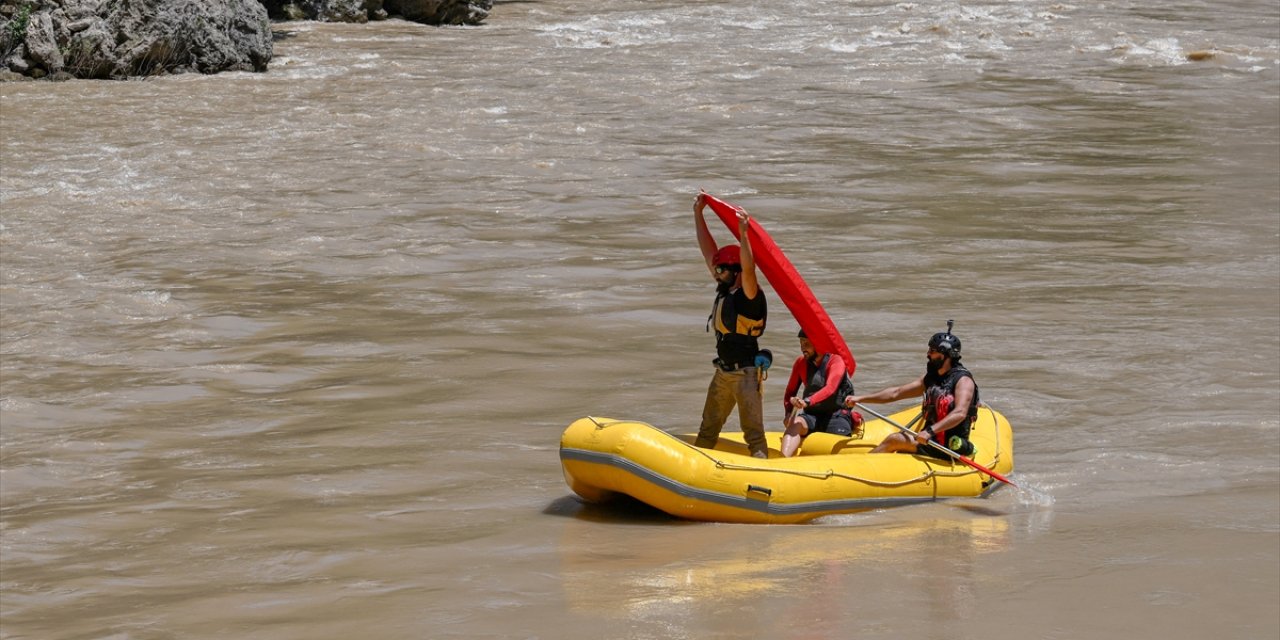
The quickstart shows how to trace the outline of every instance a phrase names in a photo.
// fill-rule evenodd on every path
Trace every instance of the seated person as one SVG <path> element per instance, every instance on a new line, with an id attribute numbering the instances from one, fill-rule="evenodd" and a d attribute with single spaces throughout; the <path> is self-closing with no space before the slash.
<path id="1" fill-rule="evenodd" d="M 798 335 L 802 355 L 795 361 L 784 396 L 784 410 L 787 415 L 784 419 L 785 432 L 782 439 L 781 451 L 784 458 L 795 455 L 803 440 L 809 433 L 817 431 L 846 436 L 851 435 L 855 426 L 854 417 L 844 406 L 846 397 L 853 393 L 853 386 L 848 377 L 843 359 L 833 354 L 819 354 L 802 329 Z"/>
<path id="2" fill-rule="evenodd" d="M 911 435 L 901 432 L 890 434 L 870 453 L 892 453 L 896 452 L 917 453 L 948 461 L 949 455 L 937 447 L 944 447 L 964 456 L 972 456 L 977 451 L 969 439 L 971 428 L 976 420 L 980 400 L 977 386 L 970 371 L 961 364 L 961 340 L 951 332 L 952 322 L 948 321 L 947 331 L 934 334 L 928 342 L 926 372 L 920 377 L 898 386 L 889 387 L 869 395 L 848 397 L 845 405 L 851 407 L 860 403 L 886 403 L 908 398 L 923 397 L 922 409 L 925 426 L 922 430 Z M 938 446 L 929 446 L 931 441 Z"/>

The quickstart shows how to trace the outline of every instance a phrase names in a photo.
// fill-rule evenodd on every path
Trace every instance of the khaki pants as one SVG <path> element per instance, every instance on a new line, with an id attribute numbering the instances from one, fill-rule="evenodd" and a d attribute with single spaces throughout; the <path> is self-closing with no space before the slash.
<path id="1" fill-rule="evenodd" d="M 741 428 L 751 453 L 767 452 L 759 381 L 754 366 L 731 372 L 726 372 L 716 368 L 708 390 L 695 446 L 706 448 L 714 447 L 725 422 L 733 409 L 737 406 Z"/>

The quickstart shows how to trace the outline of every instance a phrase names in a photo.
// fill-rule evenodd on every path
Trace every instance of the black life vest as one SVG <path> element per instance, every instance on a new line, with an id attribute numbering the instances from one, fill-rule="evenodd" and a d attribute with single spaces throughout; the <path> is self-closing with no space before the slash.
<path id="1" fill-rule="evenodd" d="M 941 420 L 947 416 L 954 404 L 956 386 L 960 379 L 967 377 L 973 380 L 971 372 L 961 365 L 954 363 L 944 376 L 928 372 L 923 380 L 926 388 L 923 398 L 922 408 L 926 425 L 931 425 Z M 980 398 L 975 379 L 973 393 L 966 418 L 960 423 L 944 432 L 938 433 L 935 438 L 940 444 L 947 445 L 947 440 L 952 436 L 960 436 L 967 441 L 972 427 L 977 417 Z"/>
<path id="2" fill-rule="evenodd" d="M 714 326 L 717 342 L 717 355 L 725 365 L 752 366 L 759 350 L 758 337 L 764 333 L 767 316 L 767 305 L 763 290 L 758 290 L 756 299 L 748 299 L 740 287 L 729 292 L 718 292 L 709 320 L 709 325 Z M 750 311 L 758 311 L 759 318 L 750 316 Z"/>
<path id="3" fill-rule="evenodd" d="M 836 390 L 831 396 L 816 404 L 810 406 L 805 410 L 812 414 L 832 414 L 842 408 L 845 398 L 853 393 L 853 388 L 848 376 L 843 376 Z M 827 367 L 832 354 L 825 354 L 816 367 L 806 359 L 806 366 L 803 397 L 807 398 L 812 396 L 826 386 L 827 381 L 826 377 Z"/>

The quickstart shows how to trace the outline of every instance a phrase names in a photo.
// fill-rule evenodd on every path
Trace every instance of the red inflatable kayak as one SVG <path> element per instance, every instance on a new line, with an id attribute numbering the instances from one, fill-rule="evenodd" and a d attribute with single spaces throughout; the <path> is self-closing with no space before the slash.
<path id="1" fill-rule="evenodd" d="M 822 306 L 788 258 L 753 217 L 749 222 L 748 236 L 756 263 L 760 270 L 791 313 L 814 346 L 821 353 L 835 353 L 845 361 L 847 375 L 852 376 L 856 367 L 856 362 L 845 341 Z M 708 194 L 704 199 L 736 238 L 738 231 L 738 221 L 735 206 Z"/>

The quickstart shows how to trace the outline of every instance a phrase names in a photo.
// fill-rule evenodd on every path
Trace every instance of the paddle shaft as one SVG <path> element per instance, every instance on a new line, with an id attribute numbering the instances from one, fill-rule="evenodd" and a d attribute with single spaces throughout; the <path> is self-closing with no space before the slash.
<path id="1" fill-rule="evenodd" d="M 929 438 L 928 444 L 967 465 L 984 473 L 993 478 L 1016 488 L 1017 485 L 997 472 L 987 468 Z M 914 438 L 917 433 L 898 423 L 892 419 L 860 403 L 854 403 L 857 407 L 890 424 Z"/>
<path id="2" fill-rule="evenodd" d="M 798 415 L 801 409 L 800 407 L 793 405 L 791 412 L 789 414 L 786 426 L 789 427 Z M 799 394 L 795 396 L 795 399 L 800 399 L 801 397 Z"/>

